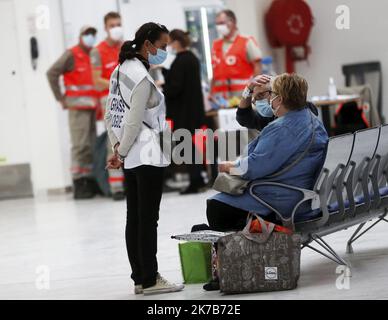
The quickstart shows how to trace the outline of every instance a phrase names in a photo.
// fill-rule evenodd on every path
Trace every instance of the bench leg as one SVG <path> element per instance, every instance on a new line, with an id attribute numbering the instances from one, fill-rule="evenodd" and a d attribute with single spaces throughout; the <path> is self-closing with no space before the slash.
<path id="1" fill-rule="evenodd" d="M 383 221 L 388 222 L 388 220 L 385 219 L 386 213 L 380 217 L 380 218 L 367 228 L 361 233 L 359 235 L 359 233 L 366 223 L 366 222 L 359 225 L 349 240 L 348 239 L 346 251 L 348 254 L 352 254 L 354 253 L 352 245 L 353 241 L 354 242 L 371 229 L 380 222 Z"/>
<path id="2" fill-rule="evenodd" d="M 326 251 L 328 253 L 321 251 L 316 248 L 311 246 L 309 243 L 305 244 L 304 244 L 302 248 L 307 247 L 316 252 L 337 263 L 337 264 L 346 266 L 350 268 L 350 265 L 342 258 L 336 253 L 334 249 L 329 246 L 321 237 L 315 234 L 313 234 L 312 236 L 311 234 L 311 239 Z"/>
<path id="3" fill-rule="evenodd" d="M 357 228 L 350 238 L 347 243 L 346 249 L 346 253 L 348 254 L 352 254 L 354 253 L 353 249 L 352 244 L 355 240 L 355 238 L 360 231 L 366 223 L 361 223 Z"/>

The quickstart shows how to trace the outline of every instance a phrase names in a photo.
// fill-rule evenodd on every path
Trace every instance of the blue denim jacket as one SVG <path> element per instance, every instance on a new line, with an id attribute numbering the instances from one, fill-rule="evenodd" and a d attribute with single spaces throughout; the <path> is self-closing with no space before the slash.
<path id="1" fill-rule="evenodd" d="M 316 130 L 314 140 L 308 152 L 300 162 L 285 173 L 270 180 L 308 189 L 312 189 L 318 174 L 323 164 L 328 140 L 328 136 L 322 122 L 307 108 L 298 111 L 291 111 L 270 123 L 264 128 L 259 136 L 248 145 L 248 156 L 240 160 L 242 167 L 247 164 L 247 171 L 242 177 L 247 180 L 252 181 L 268 180 L 268 177 L 288 166 L 308 147 L 313 133 L 312 124 Z M 254 189 L 255 194 L 275 208 L 286 218 L 290 216 L 293 208 L 302 197 L 299 192 L 275 186 L 259 186 Z M 223 193 L 217 194 L 211 198 L 238 208 L 265 216 L 269 214 L 270 210 L 258 202 L 247 191 L 242 195 L 231 195 Z M 309 204 L 305 203 L 297 212 L 310 212 Z"/>

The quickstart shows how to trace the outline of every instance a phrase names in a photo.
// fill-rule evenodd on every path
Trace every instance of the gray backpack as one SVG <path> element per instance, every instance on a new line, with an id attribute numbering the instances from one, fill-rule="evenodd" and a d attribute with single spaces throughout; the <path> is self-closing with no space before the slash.
<path id="1" fill-rule="evenodd" d="M 290 234 L 274 232 L 274 223 L 269 223 L 268 227 L 263 219 L 259 216 L 255 214 L 250 214 L 247 225 L 243 231 L 239 232 L 223 237 L 218 240 L 218 269 L 220 284 L 220 291 L 226 293 L 243 293 L 267 291 L 271 291 L 288 290 L 296 288 L 300 273 L 301 238 L 298 234 Z M 250 233 L 249 230 L 252 220 L 252 216 L 256 216 L 261 225 L 262 233 Z"/>

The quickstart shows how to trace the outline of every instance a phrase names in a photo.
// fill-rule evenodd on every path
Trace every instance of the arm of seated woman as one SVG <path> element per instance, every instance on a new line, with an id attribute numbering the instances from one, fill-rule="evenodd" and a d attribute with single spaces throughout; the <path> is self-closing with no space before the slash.
<path id="1" fill-rule="evenodd" d="M 292 131 L 285 126 L 280 125 L 274 122 L 272 125 L 266 127 L 263 131 L 254 149 L 247 156 L 242 158 L 239 162 L 238 170 L 242 173 L 241 176 L 242 178 L 250 181 L 262 178 L 272 174 L 280 170 L 285 163 L 298 151 L 300 145 L 294 135 Z"/>

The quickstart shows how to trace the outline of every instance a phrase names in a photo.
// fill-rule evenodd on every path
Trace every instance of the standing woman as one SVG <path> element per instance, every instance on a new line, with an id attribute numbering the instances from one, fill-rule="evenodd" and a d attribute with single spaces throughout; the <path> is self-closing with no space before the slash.
<path id="1" fill-rule="evenodd" d="M 113 73 L 110 80 L 110 90 L 105 117 L 109 137 L 115 153 L 108 161 L 107 169 L 119 169 L 123 164 L 126 187 L 127 209 L 127 219 L 125 235 L 128 256 L 132 270 L 131 277 L 135 284 L 135 294 L 153 294 L 179 291 L 183 289 L 183 285 L 177 285 L 169 282 L 158 274 L 157 251 L 157 230 L 162 192 L 164 167 L 168 166 L 169 162 L 163 154 L 160 147 L 159 134 L 167 129 L 165 114 L 164 96 L 156 86 L 149 73 L 150 64 L 160 65 L 167 57 L 168 31 L 165 26 L 154 23 L 146 23 L 139 28 L 133 41 L 128 41 L 123 44 L 119 58 L 119 64 Z"/>
<path id="2" fill-rule="evenodd" d="M 198 59 L 189 49 L 191 41 L 188 33 L 178 29 L 175 29 L 170 32 L 170 41 L 169 46 L 172 52 L 176 57 L 169 71 L 164 70 L 165 84 L 163 87 L 163 91 L 166 97 L 167 113 L 167 118 L 173 119 L 173 130 L 186 129 L 190 131 L 193 137 L 195 129 L 199 129 L 205 124 L 204 103 L 201 81 L 200 63 Z M 180 193 L 185 194 L 197 193 L 205 184 L 203 180 L 202 174 L 203 165 L 194 163 L 196 149 L 193 144 L 193 163 L 187 165 L 190 178 L 190 184 L 188 188 Z"/>

